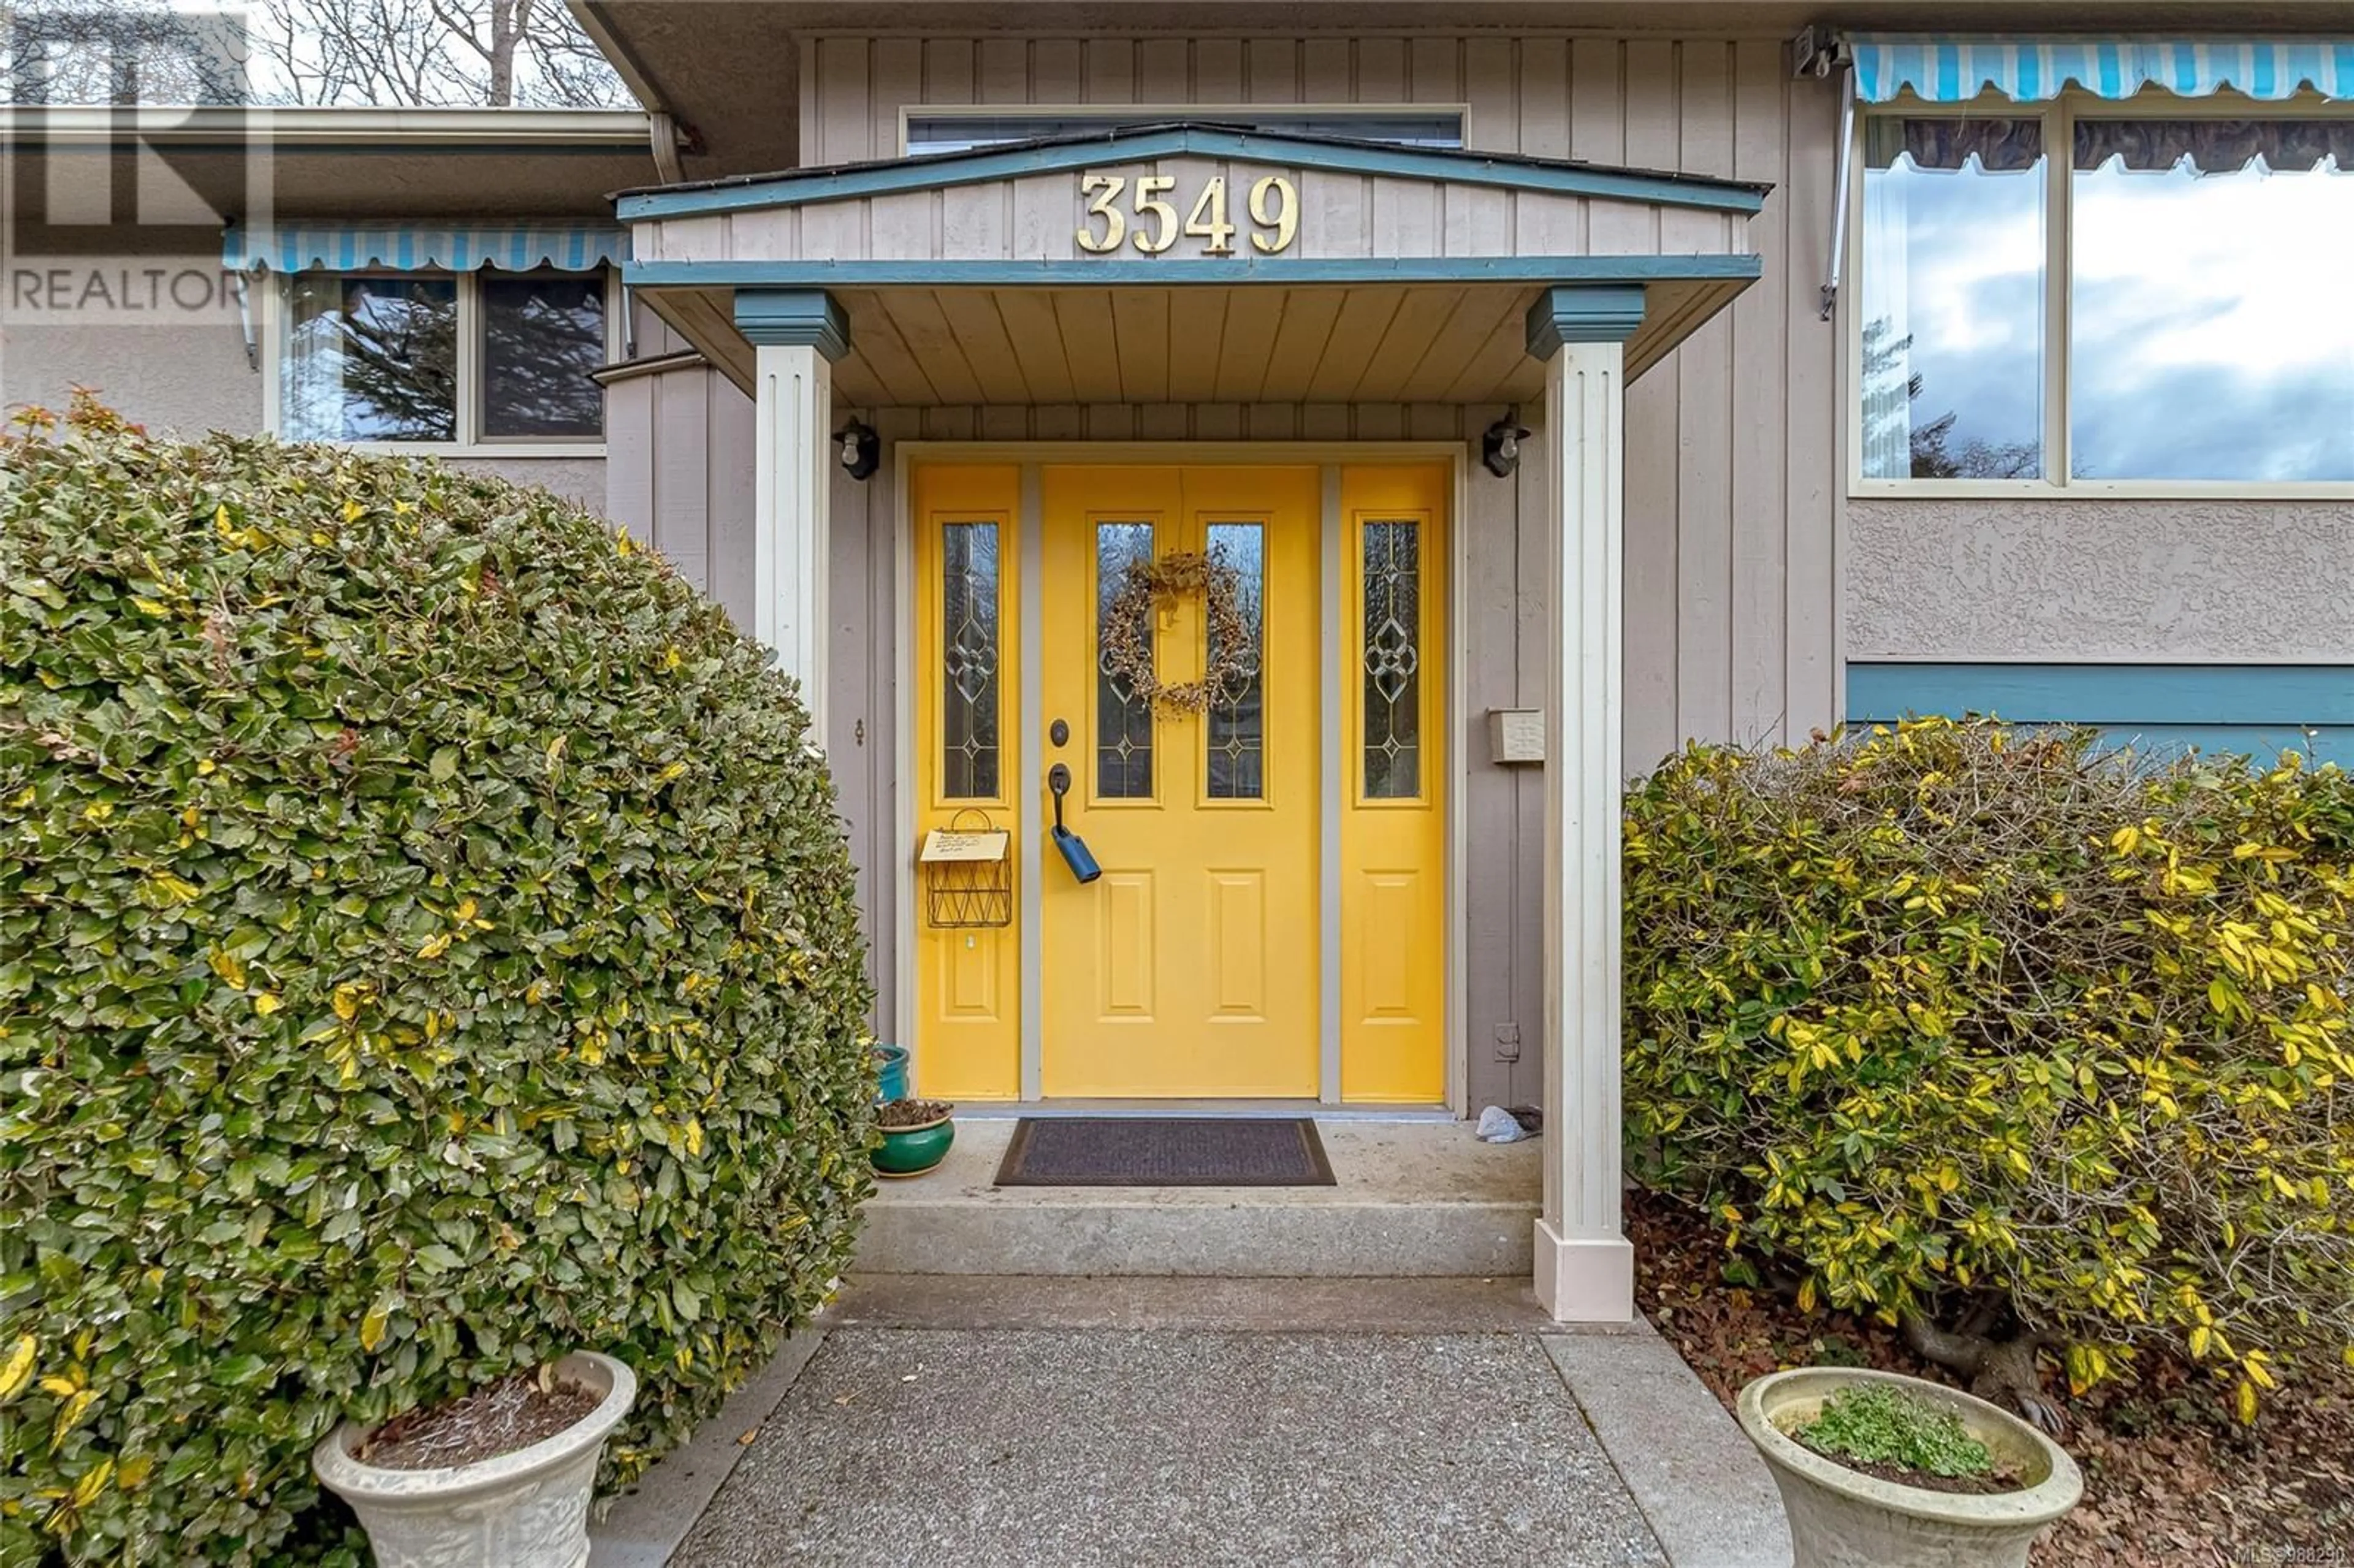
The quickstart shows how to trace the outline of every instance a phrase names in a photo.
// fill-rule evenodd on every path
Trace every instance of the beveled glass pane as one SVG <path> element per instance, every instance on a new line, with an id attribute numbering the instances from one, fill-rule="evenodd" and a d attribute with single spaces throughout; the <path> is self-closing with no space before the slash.
<path id="1" fill-rule="evenodd" d="M 1254 523 L 1212 523 L 1206 532 L 1210 557 L 1234 573 L 1235 607 L 1242 624 L 1241 645 L 1233 654 L 1238 673 L 1213 699 L 1206 714 L 1208 747 L 1207 796 L 1213 799 L 1257 800 L 1264 797 L 1264 540 L 1262 524 Z M 1214 624 L 1207 628 L 1207 668 L 1215 666 L 1230 656 Z"/>
<path id="2" fill-rule="evenodd" d="M 1363 720 L 1363 793 L 1367 799 L 1412 799 L 1420 795 L 1420 525 L 1415 521 L 1373 521 L 1364 524 L 1363 548 L 1364 622 L 1362 652 Z"/>
<path id="3" fill-rule="evenodd" d="M 1000 571 L 998 530 L 994 523 L 951 523 L 942 528 L 943 584 L 942 687 L 944 795 L 949 798 L 993 799 L 1000 795 Z"/>
<path id="4" fill-rule="evenodd" d="M 2039 118 L 1873 118 L 1866 120 L 1861 245 L 1861 472 L 1867 479 L 2033 479 L 2042 475 L 2047 152 Z"/>
<path id="5" fill-rule="evenodd" d="M 1097 788 L 1098 799 L 1149 799 L 1152 793 L 1153 715 L 1150 703 L 1137 700 L 1128 682 L 1112 674 L 1109 648 L 1116 636 L 1133 638 L 1147 662 L 1154 657 L 1153 615 L 1147 605 L 1127 628 L 1114 628 L 1111 610 L 1132 564 L 1150 563 L 1154 556 L 1153 527 L 1150 523 L 1106 522 L 1097 524 Z"/>
<path id="6" fill-rule="evenodd" d="M 2326 120 L 2084 119 L 2073 127 L 2069 400 L 2072 476 L 2082 480 L 2273 483 L 2354 481 L 2354 315 L 2343 308 L 2348 257 L 2354 254 L 2354 122 Z"/>
<path id="7" fill-rule="evenodd" d="M 298 274 L 289 287 L 290 323 L 283 340 L 281 366 L 281 430 L 290 440 L 449 442 L 457 440 L 457 284 L 447 275 L 366 276 L 315 272 Z"/>

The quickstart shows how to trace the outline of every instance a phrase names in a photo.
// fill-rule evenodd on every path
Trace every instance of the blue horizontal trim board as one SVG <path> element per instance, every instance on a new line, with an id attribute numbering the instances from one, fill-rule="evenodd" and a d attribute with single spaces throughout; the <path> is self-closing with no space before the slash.
<path id="1" fill-rule="evenodd" d="M 624 281 L 634 287 L 726 288 L 808 288 L 1072 286 L 1078 285 L 1154 287 L 1192 285 L 1413 283 L 1637 283 L 1679 281 L 1752 281 L 1762 276 L 1762 258 L 1753 255 L 1629 256 L 1359 259 L 1246 258 L 1211 260 L 1085 260 L 1019 261 L 894 260 L 874 261 L 654 261 L 631 263 L 625 269 Z"/>
<path id="2" fill-rule="evenodd" d="M 2310 729 L 2259 726 L 2221 726 L 2114 725 L 2102 726 L 2105 742 L 2152 756 L 2192 748 L 2208 754 L 2245 754 L 2267 762 L 2285 751 L 2295 751 L 2313 763 L 2335 763 L 2341 768 L 2354 768 L 2354 726 L 2316 726 Z"/>
<path id="3" fill-rule="evenodd" d="M 1849 715 L 1854 718 L 1886 719 L 1908 714 L 1988 712 L 2019 722 L 2167 725 L 2354 725 L 2354 666 L 2274 665 L 2271 666 L 1853 662 L 1848 667 Z"/>
<path id="4" fill-rule="evenodd" d="M 2317 760 L 2354 766 L 2354 666 L 2253 666 L 1857 662 L 1848 665 L 1848 716 L 1850 723 L 1883 723 L 1917 715 L 1981 713 L 2020 724 L 2080 724 L 2098 726 L 2117 742 L 2150 751 L 2187 748 L 2269 756 L 2291 748 Z"/>
<path id="5" fill-rule="evenodd" d="M 620 193 L 615 210 L 624 222 L 705 215 L 858 198 L 1143 162 L 1180 154 L 1235 159 L 1284 167 L 1336 171 L 1646 202 L 1663 206 L 1748 213 L 1762 210 L 1763 186 L 1550 161 L 1483 157 L 1474 152 L 1374 145 L 1203 126 L 1172 127 L 795 172 L 685 187 Z"/>

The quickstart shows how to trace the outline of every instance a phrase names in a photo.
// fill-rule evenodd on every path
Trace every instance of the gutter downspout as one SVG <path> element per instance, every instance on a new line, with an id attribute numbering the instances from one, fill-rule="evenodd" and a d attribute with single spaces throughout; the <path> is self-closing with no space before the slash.
<path id="1" fill-rule="evenodd" d="M 679 147 L 695 143 L 695 132 L 682 127 L 669 108 L 667 98 L 636 54 L 615 33 L 595 0 L 565 0 L 566 6 L 586 37 L 611 66 L 647 115 L 651 159 L 662 184 L 681 184 L 684 179 Z M 636 359 L 634 290 L 625 283 L 621 289 L 624 362 Z"/>
<path id="2" fill-rule="evenodd" d="M 676 120 L 665 110 L 649 108 L 647 114 L 652 158 L 659 176 L 664 184 L 680 184 L 684 178 L 679 150 L 682 139 Z M 623 355 L 625 361 L 636 358 L 634 290 L 625 283 L 622 288 Z"/>
<path id="3" fill-rule="evenodd" d="M 681 137 L 677 124 L 672 113 L 663 110 L 648 110 L 652 157 L 657 172 L 664 185 L 683 183 L 684 176 L 679 153 Z"/>

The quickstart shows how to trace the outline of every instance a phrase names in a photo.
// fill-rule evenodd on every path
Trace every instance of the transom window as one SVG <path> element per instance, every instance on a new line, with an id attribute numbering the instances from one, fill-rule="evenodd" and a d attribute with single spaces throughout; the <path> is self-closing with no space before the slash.
<path id="1" fill-rule="evenodd" d="M 1929 483 L 2018 490 L 2302 486 L 2354 482 L 2354 313 L 2343 309 L 2346 257 L 2354 254 L 2354 117 L 2315 111 L 2268 113 L 2243 101 L 2145 96 L 2126 101 L 2065 99 L 2037 106 L 1987 100 L 1955 112 L 1900 106 L 1863 121 L 1857 470 L 1864 489 Z"/>
<path id="2" fill-rule="evenodd" d="M 1268 106 L 1128 106 L 1110 108 L 984 110 L 911 109 L 907 117 L 906 149 L 909 155 L 949 153 L 1015 142 L 1176 120 L 1210 121 L 1268 133 L 1301 132 L 1390 143 L 1409 146 L 1450 149 L 1463 146 L 1463 114 L 1461 110 L 1372 106 L 1307 111 L 1273 109 Z"/>
<path id="3" fill-rule="evenodd" d="M 609 273 L 542 269 L 526 271 L 303 271 L 285 280 L 275 345 L 275 429 L 290 439 L 508 450 L 519 445 L 596 443 L 603 439 L 603 396 L 592 375 L 608 362 Z"/>

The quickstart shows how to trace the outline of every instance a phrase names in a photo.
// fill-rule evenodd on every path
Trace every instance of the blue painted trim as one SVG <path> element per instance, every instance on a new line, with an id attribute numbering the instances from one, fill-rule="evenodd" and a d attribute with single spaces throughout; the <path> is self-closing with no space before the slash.
<path id="1" fill-rule="evenodd" d="M 622 221 L 688 217 L 873 196 L 1142 162 L 1180 154 L 1230 158 L 1297 168 L 1448 182 L 1507 189 L 1638 201 L 1661 206 L 1752 214 L 1763 208 L 1764 190 L 1756 185 L 1691 176 L 1678 177 L 1558 162 L 1491 157 L 1463 151 L 1365 145 L 1332 140 L 1183 125 L 1129 135 L 1096 134 L 1081 140 L 967 152 L 769 175 L 738 182 L 620 194 L 615 207 Z"/>
<path id="2" fill-rule="evenodd" d="M 754 345 L 813 345 L 830 361 L 840 361 L 850 350 L 850 327 L 846 313 L 829 291 L 814 289 L 741 289 L 734 295 L 733 320 L 738 331 Z"/>
<path id="3" fill-rule="evenodd" d="M 1645 291 L 1638 285 L 1554 286 L 1544 291 L 1530 307 L 1525 321 L 1528 353 L 1540 360 L 1549 360 L 1567 343 L 1626 342 L 1641 324 L 1645 311 Z"/>
<path id="4" fill-rule="evenodd" d="M 223 266 L 231 271 L 248 269 L 292 273 L 313 269 L 345 271 L 366 269 L 477 270 L 487 267 L 519 271 L 544 266 L 583 272 L 619 260 L 627 254 L 627 231 L 610 224 L 451 225 L 446 221 L 422 224 L 378 221 L 355 223 L 307 222 L 230 226 L 223 231 Z"/>
<path id="5" fill-rule="evenodd" d="M 2284 726 L 2206 726 L 2126 725 L 2103 726 L 2104 747 L 2128 747 L 2145 756 L 2159 757 L 2190 748 L 2211 754 L 2248 755 L 2267 763 L 2283 752 L 2295 751 L 2310 763 L 2335 763 L 2343 768 L 2354 768 L 2354 726 L 2323 726 L 2304 729 Z"/>
<path id="6" fill-rule="evenodd" d="M 2253 666 L 1855 662 L 1848 666 L 1848 712 L 1851 721 L 1884 721 L 1913 714 L 1981 712 L 2020 723 L 2071 722 L 2113 726 L 2279 728 L 2354 726 L 2354 666 Z"/>
<path id="7" fill-rule="evenodd" d="M 2150 85 L 2176 97 L 2206 97 L 2230 87 L 2258 100 L 2279 102 L 2309 87 L 2333 101 L 2354 98 L 2354 39 L 2304 37 L 2253 38 L 2198 35 L 2169 37 L 2093 37 L 2038 34 L 1968 36 L 1859 33 L 1850 37 L 1859 98 L 1867 102 L 1888 102 L 1908 88 L 1924 100 L 1943 102 L 1968 101 L 1988 87 L 2017 101 L 2036 102 L 2055 98 L 2073 85 L 2107 100 L 2128 99 Z"/>
<path id="8" fill-rule="evenodd" d="M 1642 283 L 1664 281 L 1752 281 L 1762 276 L 1762 259 L 1754 255 L 1670 255 L 1666 256 L 1328 259 L 1253 256 L 1217 260 L 775 261 L 742 260 L 634 262 L 625 267 L 624 281 L 634 287 L 767 289 L 1051 286 L 1089 285 L 1149 287 L 1247 284 Z"/>

